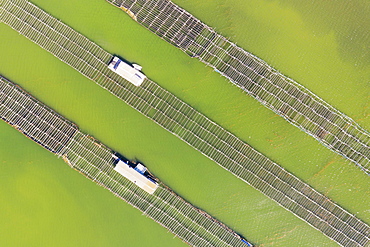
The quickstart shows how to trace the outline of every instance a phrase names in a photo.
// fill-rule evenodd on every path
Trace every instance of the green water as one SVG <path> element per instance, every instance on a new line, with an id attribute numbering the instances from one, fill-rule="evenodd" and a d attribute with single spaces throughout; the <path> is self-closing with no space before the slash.
<path id="1" fill-rule="evenodd" d="M 142 161 L 151 171 L 183 197 L 227 224 L 254 243 L 264 246 L 337 246 L 334 242 L 303 222 L 202 155 L 48 53 L 4 25 L 0 23 L 1 45 L 0 73 L 17 83 L 48 105 L 79 125 L 81 129 L 130 158 Z M 58 1 L 36 0 L 36 4 L 82 33 L 110 52 L 142 65 L 146 75 L 228 129 L 251 145 L 324 193 L 370 224 L 370 183 L 368 177 L 351 163 L 328 150 L 312 138 L 284 121 L 211 70 L 155 36 L 130 19 L 126 14 L 102 0 Z M 110 193 L 69 168 L 64 162 L 26 138 L 4 123 L 0 123 L 1 146 L 0 195 L 3 200 L 0 204 L 0 246 L 154 246 L 186 246 L 162 227 Z M 365 128 L 370 129 L 369 112 L 369 62 L 366 45 L 370 43 L 366 34 L 367 1 L 353 1 L 353 6 L 344 6 L 345 10 L 360 12 L 344 27 L 333 27 L 337 25 L 345 26 L 339 17 L 344 10 L 329 7 L 323 12 L 321 2 L 314 2 L 312 7 L 287 1 L 194 1 L 175 1 L 235 41 L 241 46 L 261 57 L 286 74 L 292 77 L 330 103 L 356 120 Z M 353 46 L 347 42 L 347 49 L 343 49 L 344 41 L 340 42 L 355 25 L 358 35 Z"/>
<path id="2" fill-rule="evenodd" d="M 352 118 L 365 128 L 370 129 L 370 98 L 369 94 L 370 90 L 369 80 L 370 76 L 370 35 L 368 31 L 370 27 L 370 3 L 366 0 L 359 0 L 343 2 L 338 0 L 325 2 L 317 0 L 303 2 L 291 0 L 267 0 L 263 1 L 255 0 L 249 0 L 183 1 L 175 0 L 175 2 L 189 11 L 243 48 L 262 58 L 274 67 L 306 87 L 332 105 Z"/>

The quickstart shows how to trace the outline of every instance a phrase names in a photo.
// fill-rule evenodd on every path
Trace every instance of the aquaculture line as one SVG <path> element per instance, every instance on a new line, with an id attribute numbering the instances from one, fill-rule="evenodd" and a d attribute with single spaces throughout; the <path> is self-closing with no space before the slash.
<path id="1" fill-rule="evenodd" d="M 152 81 L 146 78 L 143 84 L 138 87 L 127 81 L 109 69 L 107 65 L 112 60 L 112 56 L 97 45 L 26 0 L 4 0 L 0 10 L 1 20 L 18 32 L 50 52 L 131 106 L 211 159 L 230 172 L 266 195 L 300 218 L 304 220 L 343 246 L 364 246 L 370 242 L 370 227 L 366 224 L 302 181 L 212 121 Z"/>
<path id="2" fill-rule="evenodd" d="M 318 140 L 332 150 L 342 155 L 356 164 L 370 176 L 370 134 L 353 120 L 330 105 L 301 85 L 280 73 L 262 60 L 237 46 L 183 9 L 168 0 L 106 0 L 125 11 L 135 20 L 165 40 L 178 47 L 192 57 L 196 57 L 211 67 L 266 106 L 285 118 L 289 122 L 295 125 Z"/>
<path id="3" fill-rule="evenodd" d="M 188 244 L 201 247 L 206 246 L 253 246 L 244 239 L 211 216 L 188 203 L 165 186 L 161 184 L 153 194 L 149 194 L 114 170 L 113 150 L 106 147 L 93 138 L 79 131 L 78 127 L 15 85 L 4 78 L 0 76 L 0 117 L 27 136 L 55 154 L 62 157 L 71 167 L 77 170 L 90 179 L 108 189 L 117 196 L 137 208 L 169 230 Z"/>

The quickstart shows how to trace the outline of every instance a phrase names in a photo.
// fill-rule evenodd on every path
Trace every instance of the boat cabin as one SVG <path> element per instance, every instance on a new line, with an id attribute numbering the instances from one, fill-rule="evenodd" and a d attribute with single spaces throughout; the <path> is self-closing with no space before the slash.
<path id="1" fill-rule="evenodd" d="M 108 68 L 118 74 L 122 77 L 136 86 L 140 86 L 143 82 L 146 77 L 146 76 L 140 71 L 142 67 L 136 64 L 131 65 L 125 62 L 119 58 L 115 56 L 114 56 L 112 60 L 108 66 Z"/>
<path id="2" fill-rule="evenodd" d="M 139 163 L 134 163 L 123 158 L 113 155 L 115 168 L 113 169 L 116 171 L 144 190 L 150 194 L 153 194 L 158 187 L 158 184 L 154 177 L 147 169 L 143 164 Z"/>

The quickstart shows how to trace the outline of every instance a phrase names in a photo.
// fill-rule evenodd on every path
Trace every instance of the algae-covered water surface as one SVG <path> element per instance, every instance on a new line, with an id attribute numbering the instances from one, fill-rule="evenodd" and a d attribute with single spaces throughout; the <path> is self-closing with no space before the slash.
<path id="1" fill-rule="evenodd" d="M 71 68 L 5 25 L 0 23 L 0 73 L 24 88 L 36 97 L 78 125 L 83 130 L 113 149 L 132 159 L 141 161 L 158 177 L 184 198 L 217 218 L 257 245 L 266 246 L 337 246 L 337 244 L 260 193 L 235 177 L 201 154 Z M 80 32 L 110 52 L 143 66 L 143 72 L 149 77 L 314 187 L 366 222 L 370 224 L 370 179 L 351 163 L 328 149 L 257 102 L 209 68 L 159 38 L 132 20 L 128 15 L 103 0 L 58 1 L 33 0 L 32 2 Z M 370 130 L 370 86 L 369 27 L 370 5 L 368 1 L 356 0 L 349 3 L 312 1 L 308 3 L 288 0 L 272 1 L 243 0 L 211 1 L 174 1 L 247 50 L 262 58 L 287 75 L 291 77 L 352 118 L 365 128 Z M 0 198 L 0 246 L 187 246 L 165 229 L 130 206 L 68 167 L 63 161 L 25 137 L 4 122 L 0 122 Z"/>

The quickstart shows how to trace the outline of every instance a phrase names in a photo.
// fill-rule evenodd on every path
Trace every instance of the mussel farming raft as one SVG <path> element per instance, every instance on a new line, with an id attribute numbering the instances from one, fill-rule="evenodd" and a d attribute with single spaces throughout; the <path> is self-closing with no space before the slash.
<path id="1" fill-rule="evenodd" d="M 110 63 L 115 60 L 113 56 L 85 37 L 28 1 L 24 0 L 4 0 L 0 10 L 1 20 L 15 30 L 43 48 L 122 100 L 135 109 L 196 149 L 239 178 L 264 194 L 335 241 L 344 246 L 366 246 L 370 241 L 370 227 L 355 216 L 351 214 L 324 195 L 315 190 L 306 183 L 287 171 L 267 157 L 260 153 L 226 130 L 148 78 L 144 78 L 143 82 L 136 85 L 109 68 Z M 106 177 L 97 168 L 89 165 L 89 171 L 93 176 Z M 78 158 L 78 150 L 72 153 L 67 158 L 77 163 L 85 161 Z M 162 187 L 158 187 L 153 195 L 158 195 Z M 101 169 L 106 168 L 103 158 Z M 90 142 L 87 138 L 83 138 L 88 146 Z M 112 154 L 108 151 L 106 156 L 110 159 Z M 148 210 L 154 210 L 150 206 Z M 79 131 L 75 136 L 80 135 Z M 104 149 L 99 150 L 104 153 Z"/>
<path id="2" fill-rule="evenodd" d="M 187 243 L 194 246 L 238 246 L 243 247 L 252 245 L 229 228 L 206 213 L 196 208 L 182 199 L 147 171 L 143 172 L 136 172 L 135 168 L 139 164 L 133 164 L 103 145 L 93 138 L 79 131 L 77 126 L 55 112 L 14 84 L 0 76 L 0 117 L 8 123 L 15 127 L 25 135 L 50 151 L 61 157 L 73 168 L 92 180 L 108 189 L 117 196 L 140 210 Z M 137 184 L 122 172 L 116 170 L 117 159 L 128 168 L 130 176 L 135 176 L 135 180 L 149 181 L 151 186 L 149 190 Z M 144 171 L 141 163 L 140 170 Z"/>
<path id="3" fill-rule="evenodd" d="M 365 172 L 370 175 L 370 134 L 353 120 L 330 105 L 301 85 L 280 73 L 265 62 L 234 44 L 186 11 L 168 0 L 106 0 L 127 12 L 132 18 L 157 35 L 185 52 L 192 57 L 196 57 L 206 64 L 210 66 L 227 78 L 236 85 L 294 125 L 312 136 L 329 148 L 355 163 Z"/>

